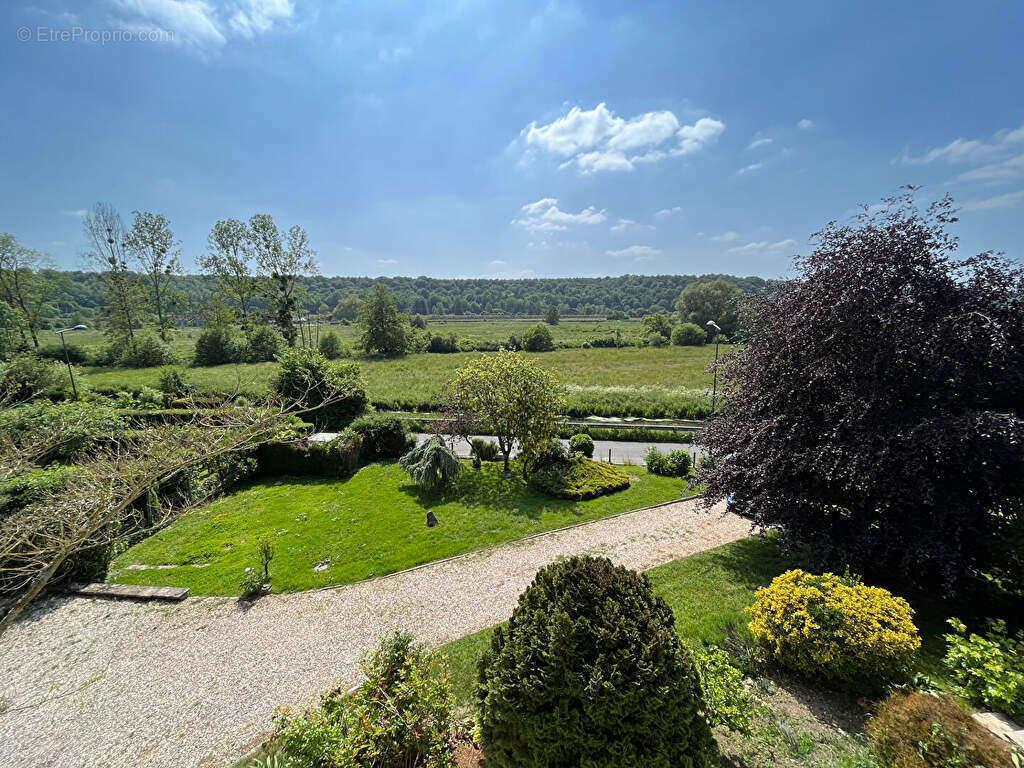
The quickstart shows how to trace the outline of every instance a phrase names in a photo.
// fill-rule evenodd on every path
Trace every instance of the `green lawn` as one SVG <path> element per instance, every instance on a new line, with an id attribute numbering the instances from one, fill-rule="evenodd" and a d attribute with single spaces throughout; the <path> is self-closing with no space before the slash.
<path id="1" fill-rule="evenodd" d="M 275 539 L 277 554 L 271 565 L 274 592 L 287 592 L 353 582 L 568 525 L 691 495 L 684 480 L 649 475 L 642 467 L 627 468 L 634 481 L 627 490 L 589 501 L 576 502 L 554 499 L 531 489 L 518 477 L 503 479 L 500 464 L 488 462 L 480 472 L 466 468 L 453 492 L 436 499 L 424 496 L 396 464 L 370 464 L 348 480 L 275 478 L 259 481 L 188 514 L 114 559 L 107 579 L 111 582 L 190 587 L 195 594 L 236 595 L 244 568 L 257 565 L 255 546 L 260 535 L 269 534 Z M 432 529 L 425 526 L 426 510 L 432 510 L 441 524 Z M 170 566 L 140 569 L 129 565 Z M 313 568 L 326 562 L 327 568 L 317 572 Z"/>
<path id="2" fill-rule="evenodd" d="M 693 418 L 695 409 L 708 409 L 711 379 L 705 370 L 714 357 L 714 346 L 694 347 L 565 349 L 531 355 L 557 375 L 567 386 L 569 412 L 573 415 L 616 415 Z M 438 393 L 454 370 L 483 354 L 475 352 L 450 354 L 417 354 L 395 359 L 358 359 L 371 401 L 379 406 L 402 410 L 426 410 L 439 407 Z M 201 392 L 218 393 L 240 391 L 256 395 L 264 394 L 277 365 L 273 363 L 187 368 L 186 379 Z M 86 382 L 105 391 L 144 386 L 156 387 L 160 368 L 112 369 L 86 368 Z M 723 355 L 732 348 L 726 346 L 721 349 Z"/>

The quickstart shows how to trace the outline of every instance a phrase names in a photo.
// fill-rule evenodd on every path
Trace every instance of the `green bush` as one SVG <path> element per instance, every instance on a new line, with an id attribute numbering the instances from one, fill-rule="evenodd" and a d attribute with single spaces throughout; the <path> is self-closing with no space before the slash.
<path id="1" fill-rule="evenodd" d="M 62 465 L 55 465 L 42 469 L 36 469 L 0 482 L 0 521 L 16 510 L 25 508 L 60 490 L 76 473 L 75 468 Z"/>
<path id="2" fill-rule="evenodd" d="M 449 487 L 453 486 L 461 471 L 462 465 L 458 458 L 446 445 L 440 436 L 435 435 L 411 450 L 398 461 L 400 465 L 420 487 L 429 492 L 437 492 Z"/>
<path id="3" fill-rule="evenodd" d="M 378 413 L 374 413 L 357 418 L 349 427 L 352 431 L 360 435 L 362 439 L 363 462 L 379 459 L 398 459 L 412 447 L 408 444 L 411 438 L 407 433 L 404 422 L 396 416 Z"/>
<path id="4" fill-rule="evenodd" d="M 225 327 L 205 328 L 199 335 L 196 340 L 193 364 L 200 367 L 226 364 L 236 362 L 240 359 L 240 346 L 231 331 Z"/>
<path id="5" fill-rule="evenodd" d="M 450 768 L 452 761 L 452 733 L 455 727 L 453 712 L 454 697 L 444 661 L 434 653 L 414 643 L 411 634 L 397 632 L 382 639 L 377 649 L 364 660 L 362 667 L 364 682 L 351 694 L 337 689 L 325 695 L 318 709 L 295 715 L 286 710 L 281 714 L 276 739 L 285 753 L 301 765 L 323 768 Z"/>
<path id="6" fill-rule="evenodd" d="M 350 430 L 345 430 L 328 443 L 311 443 L 304 440 L 288 438 L 270 441 L 259 446 L 255 454 L 259 474 L 266 476 L 286 475 L 324 477 L 347 477 L 354 473 L 361 464 L 362 437 Z"/>
<path id="7" fill-rule="evenodd" d="M 482 461 L 496 461 L 501 460 L 500 448 L 497 442 L 478 437 L 471 440 L 471 453 Z"/>
<path id="8" fill-rule="evenodd" d="M 648 577 L 614 565 L 605 558 L 577 556 L 541 568 L 530 587 L 522 593 L 507 625 L 497 627 L 479 666 L 478 717 L 482 747 L 492 768 L 531 766 L 586 766 L 590 768 L 666 768 L 677 766 L 708 768 L 718 765 L 717 747 L 709 727 L 700 714 L 702 706 L 700 687 L 692 661 L 676 634 L 672 611 L 662 598 L 654 596 Z"/>
<path id="9" fill-rule="evenodd" d="M 333 360 L 338 359 L 344 356 L 344 348 L 340 339 L 337 333 L 333 331 L 328 331 L 318 340 L 318 348 L 321 354 L 329 360 Z"/>
<path id="10" fill-rule="evenodd" d="M 50 397 L 57 397 L 70 390 L 70 381 L 66 367 L 57 362 L 41 359 L 32 354 L 25 353 L 14 356 L 10 361 L 0 364 L 0 402 L 10 405 L 29 401 L 41 396 Z"/>
<path id="11" fill-rule="evenodd" d="M 585 433 L 578 433 L 573 435 L 569 439 L 569 447 L 571 451 L 582 454 L 585 458 L 592 458 L 595 450 L 595 445 L 591 436 Z"/>
<path id="12" fill-rule="evenodd" d="M 282 354 L 278 371 L 270 383 L 271 391 L 282 398 L 287 403 L 298 403 L 313 410 L 306 415 L 319 429 L 342 429 L 351 423 L 366 408 L 367 398 L 357 363 L 329 361 L 317 351 L 309 349 L 289 349 Z"/>
<path id="13" fill-rule="evenodd" d="M 69 360 L 72 364 L 79 365 L 87 365 L 92 363 L 92 359 L 87 350 L 79 346 L 68 343 L 66 349 L 67 353 L 65 356 L 65 349 L 63 345 L 58 343 L 42 346 L 35 350 L 35 354 L 41 358 L 58 362 L 65 363 Z"/>
<path id="14" fill-rule="evenodd" d="M 172 365 L 176 362 L 176 358 L 170 347 L 156 336 L 152 334 L 146 334 L 137 340 L 135 350 L 128 349 L 120 351 L 121 353 L 117 360 L 118 365 L 130 368 L 140 368 Z"/>
<path id="15" fill-rule="evenodd" d="M 1002 713 L 1019 722 L 1024 721 L 1024 631 L 1018 631 L 1016 638 L 1007 634 L 1005 620 L 990 621 L 988 632 L 983 636 L 968 632 L 966 626 L 955 617 L 948 621 L 955 633 L 943 635 L 948 645 L 944 661 L 959 692 L 973 703 Z"/>
<path id="16" fill-rule="evenodd" d="M 878 754 L 889 768 L 1013 768 L 1008 747 L 977 722 L 953 700 L 945 696 L 935 696 L 918 692 L 894 694 L 884 701 L 867 726 L 867 732 Z"/>
<path id="17" fill-rule="evenodd" d="M 671 341 L 673 345 L 682 346 L 703 346 L 707 341 L 707 333 L 698 325 L 694 323 L 683 323 L 673 329 L 671 336 Z"/>
<path id="18" fill-rule="evenodd" d="M 239 585 L 240 594 L 241 598 L 250 600 L 258 596 L 262 593 L 265 582 L 262 573 L 257 569 L 253 567 L 246 567 Z"/>
<path id="19" fill-rule="evenodd" d="M 906 601 L 881 588 L 866 586 L 853 579 L 832 574 L 813 575 L 800 570 L 790 570 L 775 578 L 770 585 L 757 589 L 755 603 L 746 609 L 751 618 L 749 629 L 759 647 L 782 665 L 806 676 L 837 682 L 857 690 L 872 692 L 905 679 L 921 641 L 913 619 L 914 612 Z"/>
<path id="20" fill-rule="evenodd" d="M 276 330 L 266 325 L 257 325 L 247 333 L 246 343 L 241 351 L 241 358 L 247 363 L 268 362 L 275 361 L 287 345 L 283 336 Z"/>
<path id="21" fill-rule="evenodd" d="M 71 402 L 53 403 L 46 400 L 32 405 L 0 411 L 0 431 L 16 441 L 45 438 L 52 446 L 39 459 L 40 463 L 72 460 L 83 455 L 102 441 L 116 439 L 125 433 L 126 423 L 114 408 L 97 403 Z"/>
<path id="22" fill-rule="evenodd" d="M 425 351 L 432 353 L 454 353 L 459 351 L 459 341 L 454 333 L 445 336 L 439 335 L 431 335 Z"/>
<path id="23" fill-rule="evenodd" d="M 192 390 L 190 386 L 186 383 L 186 378 L 184 372 L 172 366 L 166 366 L 159 371 L 158 380 L 158 389 L 166 396 L 171 399 L 184 397 L 190 394 Z"/>
<path id="24" fill-rule="evenodd" d="M 554 350 L 554 344 L 552 335 L 548 327 L 542 324 L 538 324 L 524 331 L 522 339 L 522 347 L 525 351 L 532 352 L 545 352 Z"/>
<path id="25" fill-rule="evenodd" d="M 530 476 L 530 484 L 537 489 L 555 497 L 573 500 L 586 500 L 626 489 L 630 484 L 629 476 L 625 471 L 609 464 L 592 461 L 581 456 L 568 459 L 563 463 L 557 464 L 547 463 L 542 468 L 534 470 Z"/>
<path id="26" fill-rule="evenodd" d="M 685 477 L 690 474 L 692 458 L 686 451 L 679 449 L 664 454 L 655 446 L 651 446 L 644 455 L 644 460 L 647 470 L 654 474 L 673 477 Z"/>
<path id="27" fill-rule="evenodd" d="M 691 653 L 702 691 L 703 706 L 702 712 L 711 726 L 725 726 L 734 731 L 749 734 L 754 707 L 753 697 L 744 684 L 743 673 L 732 664 L 729 654 L 720 648 L 712 646 L 702 647 L 691 650 Z"/>

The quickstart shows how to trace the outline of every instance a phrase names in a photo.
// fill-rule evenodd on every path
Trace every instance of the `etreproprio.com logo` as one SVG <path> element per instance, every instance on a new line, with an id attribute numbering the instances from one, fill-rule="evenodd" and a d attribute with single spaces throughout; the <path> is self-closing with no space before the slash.
<path id="1" fill-rule="evenodd" d="M 118 43 L 162 43 L 173 42 L 174 38 L 173 31 L 164 29 L 94 28 L 75 26 L 62 28 L 45 26 L 28 27 L 22 26 L 17 29 L 16 35 L 18 42 L 53 43 L 89 43 L 102 45 Z"/>

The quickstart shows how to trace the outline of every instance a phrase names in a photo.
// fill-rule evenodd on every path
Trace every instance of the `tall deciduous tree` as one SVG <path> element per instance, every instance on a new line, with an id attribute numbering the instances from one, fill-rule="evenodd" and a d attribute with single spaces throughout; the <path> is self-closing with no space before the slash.
<path id="1" fill-rule="evenodd" d="M 144 299 L 137 275 L 130 268 L 125 247 L 126 231 L 120 215 L 111 204 L 97 202 L 82 220 L 87 243 L 85 254 L 86 259 L 97 266 L 104 288 L 104 312 L 107 321 L 105 335 L 114 347 L 136 353 L 135 329 L 141 326 L 144 309 Z"/>
<path id="2" fill-rule="evenodd" d="M 273 308 L 274 321 L 291 346 L 295 345 L 298 333 L 293 320 L 296 309 L 296 277 L 317 274 L 315 253 L 309 244 L 306 232 L 298 225 L 291 227 L 283 238 L 277 226 L 269 214 L 257 214 L 250 218 L 248 246 L 261 274 L 267 278 L 266 290 L 268 300 Z"/>
<path id="3" fill-rule="evenodd" d="M 38 334 L 44 309 L 54 287 L 43 272 L 48 262 L 46 255 L 22 245 L 10 233 L 0 233 L 0 296 L 18 314 L 18 329 L 24 342 L 26 331 L 34 347 L 39 348 Z"/>
<path id="4" fill-rule="evenodd" d="M 252 301 L 258 292 L 258 285 L 250 263 L 250 250 L 247 246 L 250 235 L 249 228 L 245 222 L 235 219 L 217 221 L 208 236 L 208 252 L 197 259 L 202 270 L 217 277 L 220 290 L 229 298 L 238 304 L 243 326 L 248 325 L 249 308 Z"/>
<path id="5" fill-rule="evenodd" d="M 359 321 L 362 332 L 358 343 L 359 347 L 367 352 L 374 352 L 387 356 L 396 356 L 405 354 L 408 340 L 407 331 L 408 323 L 404 317 L 399 314 L 393 296 L 385 284 L 379 282 L 374 284 L 372 296 L 360 308 Z"/>
<path id="6" fill-rule="evenodd" d="M 503 350 L 495 354 L 483 356 L 457 371 L 444 391 L 445 411 L 450 424 L 459 425 L 465 439 L 477 430 L 496 436 L 504 462 L 504 471 L 508 473 L 511 452 L 518 445 L 527 460 L 555 436 L 564 402 L 562 385 L 552 374 L 521 353 Z"/>
<path id="7" fill-rule="evenodd" d="M 135 211 L 133 224 L 125 238 L 125 248 L 134 261 L 145 283 L 156 319 L 158 333 L 164 341 L 168 341 L 168 332 L 173 325 L 170 312 L 172 276 L 182 273 L 179 244 L 175 239 L 168 219 L 163 214 Z"/>
<path id="8" fill-rule="evenodd" d="M 710 282 L 697 282 L 687 285 L 682 292 L 676 304 L 676 308 L 680 321 L 693 323 L 705 328 L 708 321 L 715 321 L 725 334 L 731 337 L 738 328 L 739 301 L 743 292 L 738 286 L 725 280 L 720 279 Z"/>
<path id="9" fill-rule="evenodd" d="M 745 346 L 728 361 L 719 382 L 726 395 L 725 409 L 704 430 L 703 440 L 718 464 L 701 472 L 710 502 L 729 496 L 762 527 L 779 527 L 840 568 L 844 564 L 882 578 L 900 576 L 926 584 L 956 584 L 966 576 L 984 573 L 1018 590 L 1024 585 L 1024 269 L 991 253 L 955 259 L 956 241 L 947 231 L 956 218 L 949 197 L 920 213 L 907 193 L 851 226 L 828 225 L 816 235 L 817 249 L 795 261 L 799 276 L 754 302 L 745 321 Z"/>

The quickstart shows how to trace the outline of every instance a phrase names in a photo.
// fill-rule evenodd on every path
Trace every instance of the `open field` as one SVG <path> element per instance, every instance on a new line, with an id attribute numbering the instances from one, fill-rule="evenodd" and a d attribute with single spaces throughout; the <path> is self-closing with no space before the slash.
<path id="1" fill-rule="evenodd" d="M 562 349 L 546 353 L 529 353 L 567 384 L 568 416 L 647 416 L 653 418 L 702 418 L 710 406 L 710 377 L 706 367 L 714 360 L 714 346 L 696 347 Z M 434 410 L 441 404 L 437 395 L 454 370 L 483 353 L 472 352 L 448 354 L 418 354 L 392 359 L 358 359 L 371 401 L 379 407 L 398 410 Z M 202 393 L 228 393 L 236 391 L 257 395 L 264 394 L 277 365 L 273 363 L 187 368 L 186 379 Z M 129 369 L 88 368 L 85 379 L 90 386 L 105 391 L 156 386 L 160 368 Z M 722 346 L 721 353 L 726 354 L 732 347 Z"/>
<path id="2" fill-rule="evenodd" d="M 519 476 L 503 480 L 499 463 L 487 463 L 481 471 L 470 470 L 468 466 L 451 492 L 437 499 L 423 494 L 396 464 L 371 464 L 347 480 L 273 478 L 259 481 L 188 514 L 119 556 L 113 563 L 107 579 L 121 583 L 190 587 L 196 594 L 236 595 L 244 568 L 257 565 L 256 542 L 263 534 L 274 538 L 277 553 L 270 567 L 274 592 L 288 592 L 357 581 L 557 528 L 692 495 L 685 480 L 649 475 L 643 467 L 628 467 L 632 482 L 628 489 L 589 501 L 577 502 L 556 499 L 528 487 Z M 426 511 L 433 511 L 441 524 L 431 529 L 425 526 Z"/>

